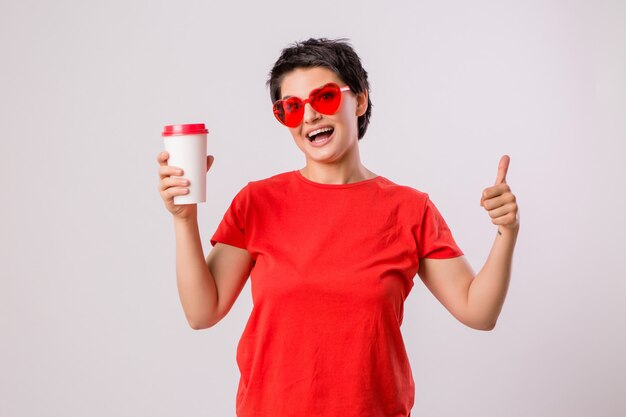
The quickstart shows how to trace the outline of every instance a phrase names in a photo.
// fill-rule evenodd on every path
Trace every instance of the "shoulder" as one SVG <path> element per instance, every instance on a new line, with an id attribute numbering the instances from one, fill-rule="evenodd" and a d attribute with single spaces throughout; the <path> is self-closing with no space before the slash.
<path id="1" fill-rule="evenodd" d="M 252 185 L 252 187 L 259 188 L 271 187 L 272 186 L 284 184 L 290 181 L 290 179 L 293 173 L 290 171 L 279 173 L 268 177 L 255 180 L 249 182 L 248 184 Z"/>
<path id="2" fill-rule="evenodd" d="M 284 197 L 285 190 L 289 188 L 288 186 L 293 180 L 290 172 L 284 172 L 267 177 L 248 181 L 241 189 L 239 193 L 243 199 L 244 198 L 254 205 L 260 204 Z"/>
<path id="3" fill-rule="evenodd" d="M 265 178 L 255 180 L 251 180 L 246 183 L 237 191 L 232 199 L 231 205 L 239 209 L 246 210 L 250 207 L 259 205 L 277 198 L 275 194 L 280 192 L 285 189 L 284 185 L 288 182 L 288 172 L 278 174 Z"/>
<path id="4" fill-rule="evenodd" d="M 291 172 L 283 172 L 268 177 L 249 181 L 245 186 L 248 192 L 253 193 L 262 193 L 268 191 L 277 190 L 291 182 Z"/>
<path id="5" fill-rule="evenodd" d="M 413 204 L 424 205 L 429 198 L 429 194 L 426 192 L 420 189 L 410 185 L 399 184 L 385 177 L 381 177 L 378 183 L 382 193 L 386 194 L 386 197 L 394 197 L 400 200 L 411 202 Z"/>

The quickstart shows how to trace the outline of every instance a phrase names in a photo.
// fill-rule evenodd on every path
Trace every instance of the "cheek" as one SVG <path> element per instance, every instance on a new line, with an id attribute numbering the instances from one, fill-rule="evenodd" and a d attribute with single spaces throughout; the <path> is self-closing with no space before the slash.
<path id="1" fill-rule="evenodd" d="M 289 128 L 290 133 L 294 139 L 296 139 L 300 137 L 299 129 L 295 128 Z"/>
<path id="2" fill-rule="evenodd" d="M 292 137 L 293 142 L 299 149 L 304 151 L 306 148 L 304 141 L 308 140 L 307 139 L 301 136 L 299 130 L 297 129 L 290 129 L 290 133 Z"/>
<path id="3" fill-rule="evenodd" d="M 344 126 L 344 129 L 352 130 L 356 130 L 358 125 L 358 119 L 356 115 L 356 106 L 351 104 L 342 107 L 341 111 L 336 115 L 340 117 L 342 125 Z"/>
<path id="4" fill-rule="evenodd" d="M 349 118 L 356 118 L 356 114 L 357 106 L 356 100 L 352 99 L 348 100 L 342 101 L 340 108 L 340 112 L 344 118 L 348 119 Z"/>

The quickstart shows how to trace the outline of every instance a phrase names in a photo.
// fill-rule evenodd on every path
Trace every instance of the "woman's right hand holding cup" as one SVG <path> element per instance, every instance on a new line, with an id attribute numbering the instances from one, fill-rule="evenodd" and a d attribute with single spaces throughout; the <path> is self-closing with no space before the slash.
<path id="1" fill-rule="evenodd" d="M 158 155 L 157 160 L 159 164 L 159 175 L 160 179 L 158 189 L 163 200 L 166 208 L 174 217 L 182 219 L 189 219 L 197 215 L 197 204 L 174 205 L 174 196 L 188 194 L 189 181 L 185 178 L 171 177 L 174 176 L 181 176 L 185 174 L 181 168 L 169 166 L 167 162 L 169 155 L 168 151 L 163 151 Z M 208 172 L 214 160 L 213 155 L 207 155 L 207 172 Z"/>

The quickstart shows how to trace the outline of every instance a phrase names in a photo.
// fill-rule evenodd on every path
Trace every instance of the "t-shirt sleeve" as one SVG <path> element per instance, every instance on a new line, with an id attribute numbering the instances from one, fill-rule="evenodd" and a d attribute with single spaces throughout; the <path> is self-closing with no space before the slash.
<path id="1" fill-rule="evenodd" d="M 421 222 L 417 230 L 417 238 L 418 258 L 431 258 L 440 259 L 457 257 L 463 255 L 463 253 L 456 243 L 449 228 L 440 212 L 427 195 L 426 195 Z"/>
<path id="2" fill-rule="evenodd" d="M 210 241 L 212 246 L 219 242 L 238 247 L 243 249 L 247 249 L 246 240 L 246 222 L 248 210 L 249 198 L 249 183 L 236 194 L 218 226 Z"/>

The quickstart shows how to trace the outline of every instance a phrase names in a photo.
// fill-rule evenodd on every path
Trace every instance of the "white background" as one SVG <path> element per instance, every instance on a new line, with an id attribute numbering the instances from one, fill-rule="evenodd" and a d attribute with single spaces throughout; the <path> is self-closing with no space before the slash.
<path id="1" fill-rule="evenodd" d="M 501 154 L 512 157 L 507 180 L 519 201 L 521 224 L 508 297 L 495 330 L 480 332 L 458 323 L 418 280 L 406 302 L 402 328 L 416 383 L 415 416 L 626 416 L 625 192 L 626 84 L 626 6 L 624 1 L 488 1 L 346 2 L 74 1 L 0 1 L 0 171 L 2 198 L 0 221 L 0 416 L 234 416 L 238 371 L 235 360 L 237 342 L 252 308 L 249 281 L 227 318 L 211 329 L 194 332 L 185 320 L 176 287 L 174 225 L 159 196 L 156 155 L 164 148 L 160 132 L 165 124 L 204 122 L 209 128 L 209 152 L 216 158 L 207 180 L 208 203 L 199 206 L 199 223 L 205 255 L 211 247 L 209 240 L 235 193 L 249 181 L 304 167 L 304 158 L 286 129 L 274 120 L 265 78 L 283 47 L 309 37 L 348 37 L 369 72 L 373 110 L 369 131 L 360 143 L 363 164 L 379 175 L 429 193 L 476 272 L 482 267 L 497 232 L 479 203 L 482 190 L 494 183 Z"/>

